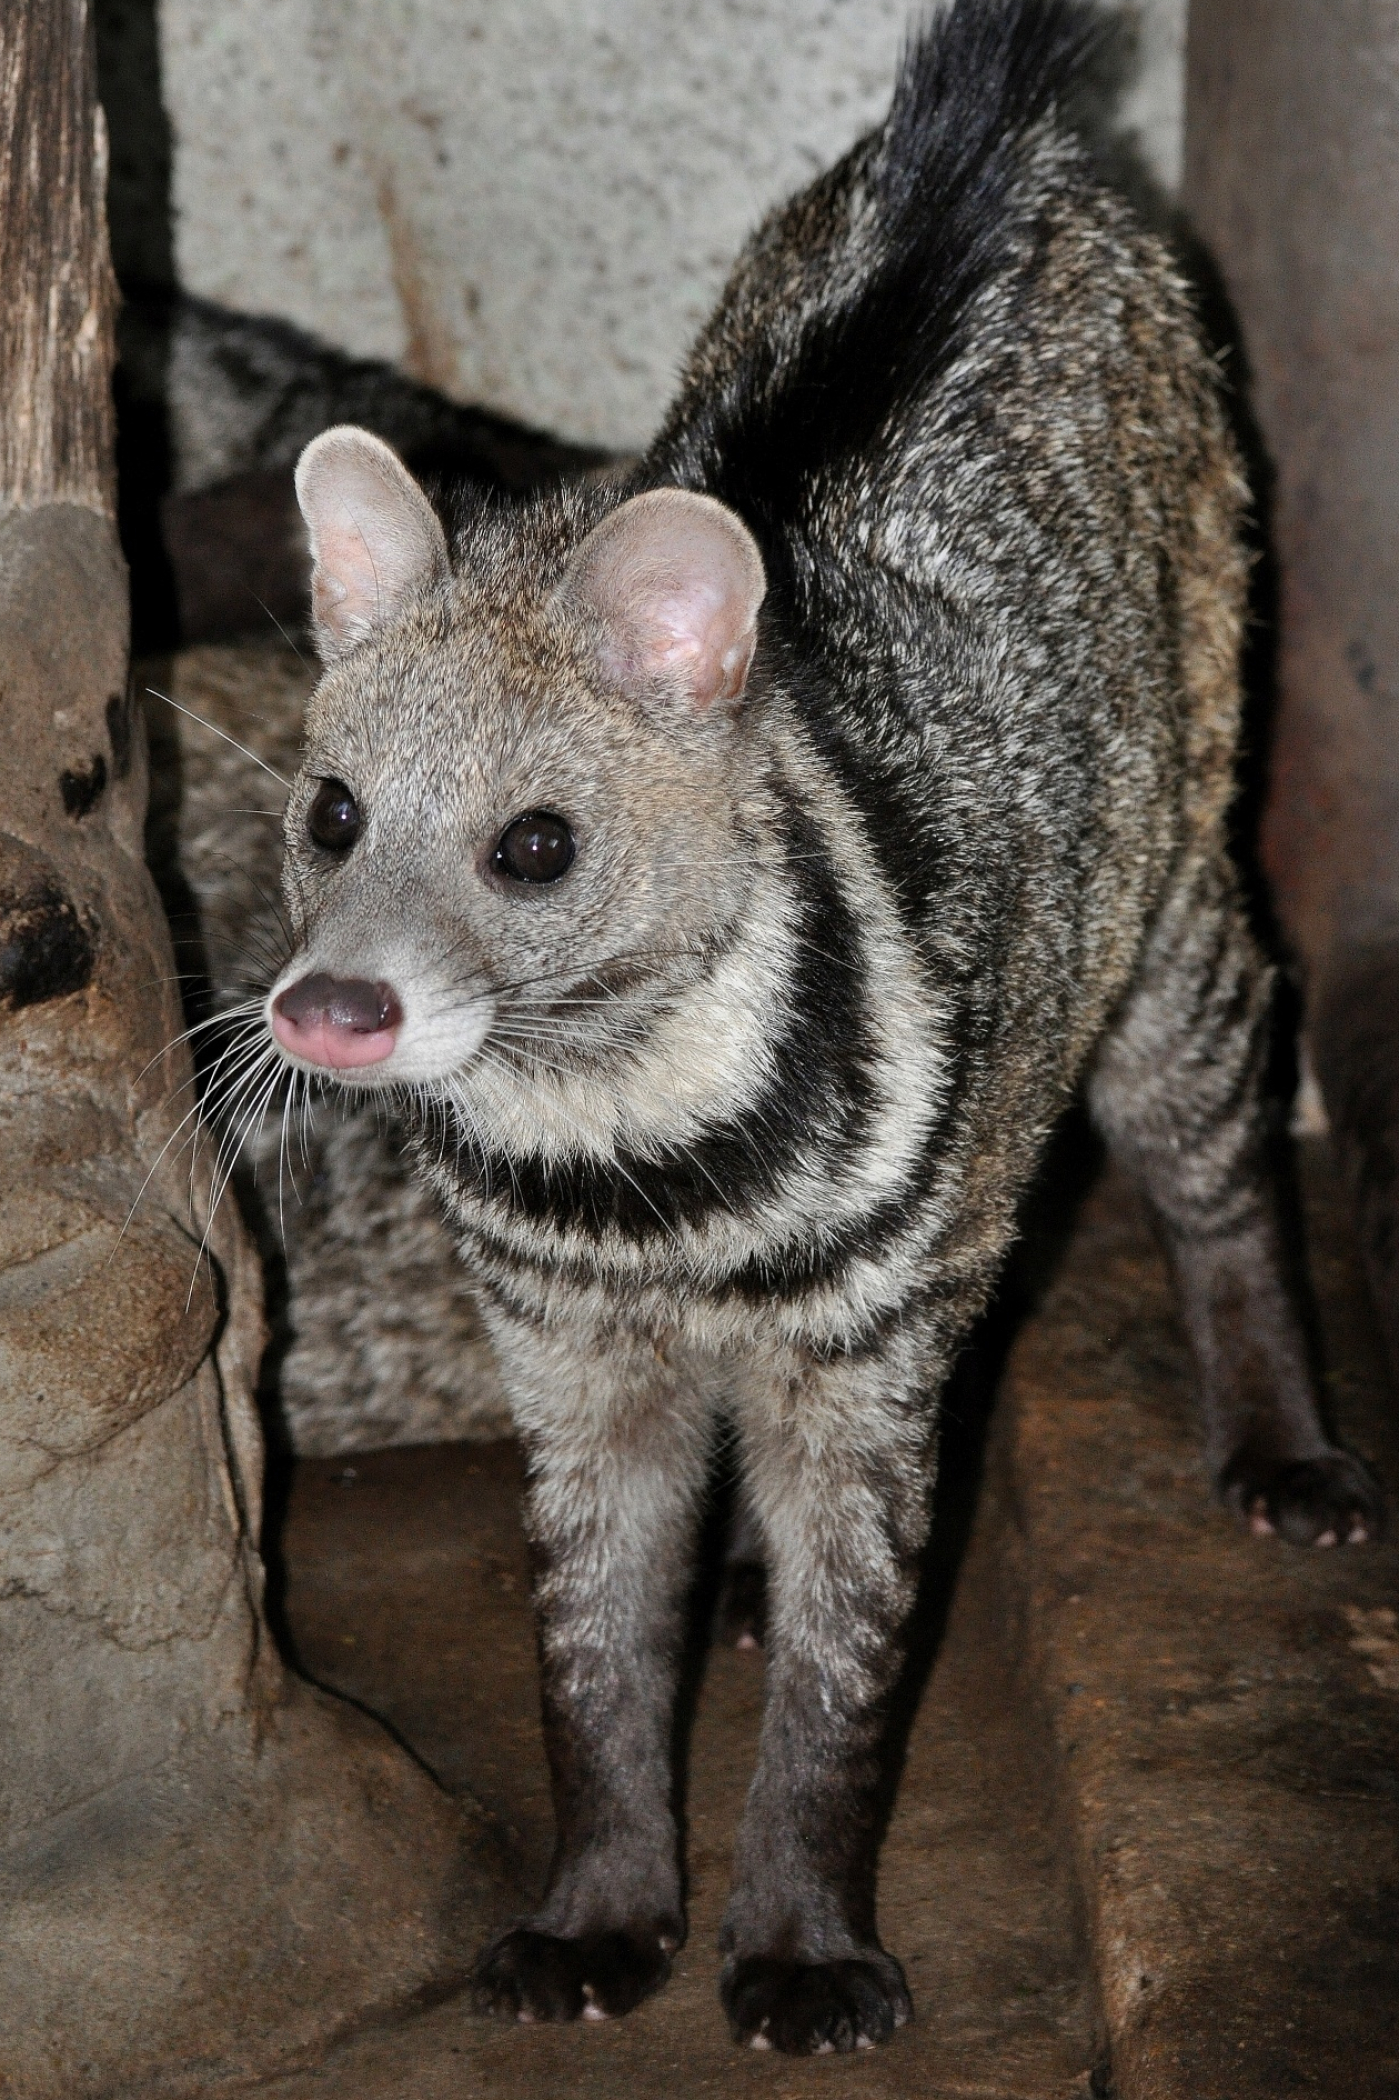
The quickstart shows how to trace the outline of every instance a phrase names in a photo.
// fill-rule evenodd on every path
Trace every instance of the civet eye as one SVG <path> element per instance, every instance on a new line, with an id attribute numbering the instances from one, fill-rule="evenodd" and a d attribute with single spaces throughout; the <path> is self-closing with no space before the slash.
<path id="1" fill-rule="evenodd" d="M 360 812 L 351 791 L 337 779 L 323 779 L 307 813 L 307 828 L 312 841 L 324 850 L 335 853 L 347 852 L 356 841 L 360 828 Z"/>
<path id="2" fill-rule="evenodd" d="M 497 873 L 518 881 L 543 884 L 558 881 L 567 871 L 575 858 L 576 847 L 572 833 L 562 818 L 548 811 L 532 811 L 514 820 L 501 835 L 492 858 L 492 864 Z"/>

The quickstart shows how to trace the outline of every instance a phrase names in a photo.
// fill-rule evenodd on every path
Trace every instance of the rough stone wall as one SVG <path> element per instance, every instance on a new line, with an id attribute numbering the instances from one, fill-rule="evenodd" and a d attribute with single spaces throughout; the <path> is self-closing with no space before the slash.
<path id="1" fill-rule="evenodd" d="M 287 0 L 161 0 L 164 91 L 173 124 L 177 264 L 187 287 L 241 309 L 279 313 L 356 352 L 392 359 L 445 390 L 589 441 L 626 449 L 644 442 L 666 402 L 680 358 L 746 233 L 768 206 L 840 153 L 883 109 L 903 34 L 922 10 L 905 0 Z M 1142 0 L 1142 76 L 1126 113 L 1159 177 L 1174 187 L 1179 166 L 1185 0 Z"/>

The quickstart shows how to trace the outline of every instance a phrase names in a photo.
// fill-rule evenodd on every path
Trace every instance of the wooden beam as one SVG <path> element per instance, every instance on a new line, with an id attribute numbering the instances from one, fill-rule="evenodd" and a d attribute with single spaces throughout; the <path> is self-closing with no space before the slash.
<path id="1" fill-rule="evenodd" d="M 75 503 L 110 517 L 115 514 L 114 427 L 111 386 L 115 289 L 105 233 L 106 126 L 96 98 L 93 35 L 87 0 L 6 0 L 0 11 L 0 319 L 0 504 L 28 509 L 49 503 Z"/>

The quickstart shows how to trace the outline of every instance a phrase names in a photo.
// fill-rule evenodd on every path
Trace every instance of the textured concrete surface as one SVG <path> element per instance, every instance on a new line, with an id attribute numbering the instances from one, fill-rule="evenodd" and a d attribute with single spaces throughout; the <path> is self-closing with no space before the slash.
<path id="1" fill-rule="evenodd" d="M 585 440 L 629 449 L 647 438 L 669 394 L 677 364 L 745 236 L 768 207 L 838 155 L 885 107 L 899 43 L 921 9 L 904 0 L 465 0 L 161 0 L 164 89 L 174 131 L 175 253 L 182 283 L 233 306 L 282 314 L 357 352 L 389 358 L 449 391 Z M 1184 0 L 1144 0 L 1142 77 L 1126 114 L 1164 180 L 1174 183 L 1179 157 Z"/>

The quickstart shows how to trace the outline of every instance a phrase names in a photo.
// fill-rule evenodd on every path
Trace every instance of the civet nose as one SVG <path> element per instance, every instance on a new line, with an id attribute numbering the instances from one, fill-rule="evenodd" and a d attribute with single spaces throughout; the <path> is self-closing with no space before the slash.
<path id="1" fill-rule="evenodd" d="M 272 1003 L 272 1029 L 279 1043 L 299 1059 L 332 1070 L 379 1063 L 390 1055 L 404 1015 L 393 988 L 383 981 L 338 978 L 318 971 L 292 983 Z"/>

